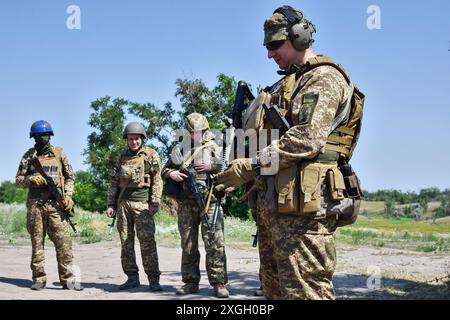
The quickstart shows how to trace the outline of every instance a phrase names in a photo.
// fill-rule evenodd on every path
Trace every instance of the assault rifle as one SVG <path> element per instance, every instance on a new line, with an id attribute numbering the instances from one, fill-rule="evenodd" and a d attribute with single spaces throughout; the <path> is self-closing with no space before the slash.
<path id="1" fill-rule="evenodd" d="M 200 209 L 200 212 L 204 212 L 206 208 L 206 205 L 203 193 L 200 190 L 198 186 L 197 181 L 193 172 L 193 169 L 185 169 L 187 170 L 182 170 L 180 171 L 184 174 L 188 176 L 187 177 L 184 182 L 186 185 L 186 190 L 187 194 L 195 196 L 195 200 L 199 209 Z M 209 229 L 210 229 L 207 212 L 206 214 L 205 212 L 204 217 L 205 221 L 208 228 Z"/>
<path id="2" fill-rule="evenodd" d="M 38 158 L 34 156 L 30 162 L 41 176 L 46 180 L 49 191 L 49 196 L 45 199 L 44 204 L 50 196 L 55 200 L 58 206 L 62 209 L 68 220 L 71 227 L 75 234 L 77 234 L 77 229 L 76 231 L 75 225 L 70 218 L 75 213 L 73 207 L 71 210 L 67 210 L 66 205 L 64 201 L 64 197 L 52 178 L 47 175 L 40 162 Z"/>

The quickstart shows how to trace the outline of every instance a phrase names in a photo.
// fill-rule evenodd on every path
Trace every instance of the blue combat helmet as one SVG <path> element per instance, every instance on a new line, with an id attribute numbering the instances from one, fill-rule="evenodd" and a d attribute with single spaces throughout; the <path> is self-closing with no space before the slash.
<path id="1" fill-rule="evenodd" d="M 44 120 L 40 120 L 33 123 L 30 130 L 30 138 L 34 137 L 34 135 L 39 134 L 48 134 L 52 136 L 54 135 L 53 130 L 49 122 L 48 122 Z"/>

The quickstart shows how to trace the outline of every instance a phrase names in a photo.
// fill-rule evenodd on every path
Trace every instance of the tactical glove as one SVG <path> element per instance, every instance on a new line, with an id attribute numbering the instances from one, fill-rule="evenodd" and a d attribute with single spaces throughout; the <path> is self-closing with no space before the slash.
<path id="1" fill-rule="evenodd" d="M 34 186 L 38 186 L 39 187 L 48 185 L 47 184 L 47 182 L 45 178 L 40 175 L 35 175 L 37 176 L 31 176 L 29 179 L 30 184 Z"/>
<path id="2" fill-rule="evenodd" d="M 222 192 L 220 191 L 230 192 L 245 184 L 249 182 L 255 178 L 256 174 L 252 166 L 252 159 L 237 159 L 232 162 L 230 167 L 225 171 L 220 173 L 216 176 L 215 187 L 215 192 Z"/>
<path id="3" fill-rule="evenodd" d="M 69 212 L 73 211 L 74 205 L 74 203 L 71 197 L 67 196 L 65 196 L 64 201 L 65 208 L 67 212 Z"/>

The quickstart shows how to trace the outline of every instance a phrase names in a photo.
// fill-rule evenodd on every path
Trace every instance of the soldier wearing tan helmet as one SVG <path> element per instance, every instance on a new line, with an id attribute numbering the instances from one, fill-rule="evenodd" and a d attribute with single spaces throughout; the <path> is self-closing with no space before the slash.
<path id="1" fill-rule="evenodd" d="M 276 62 L 285 77 L 275 84 L 263 90 L 255 101 L 278 107 L 290 126 L 267 147 L 262 149 L 254 159 L 236 159 L 228 170 L 218 175 L 216 191 L 231 190 L 254 180 L 257 192 L 257 220 L 262 283 L 265 297 L 269 299 L 335 299 L 332 277 L 336 266 L 336 252 L 333 235 L 337 227 L 355 222 L 360 196 L 359 180 L 353 173 L 344 180 L 343 169 L 350 159 L 356 145 L 361 127 L 362 109 L 364 97 L 353 85 L 344 69 L 327 58 L 313 52 L 312 46 L 315 27 L 300 11 L 285 5 L 277 9 L 264 23 L 264 42 L 268 57 Z M 253 123 L 256 130 L 274 128 L 267 115 L 262 121 Z M 273 162 L 279 164 L 275 174 L 257 175 Z M 259 110 L 260 106 L 251 110 Z"/>
<path id="2" fill-rule="evenodd" d="M 227 298 L 229 293 L 225 286 L 228 281 L 227 274 L 223 227 L 223 216 L 219 217 L 215 233 L 213 236 L 209 229 L 215 206 L 215 198 L 212 197 L 208 206 L 207 196 L 212 186 L 211 174 L 216 173 L 220 170 L 221 158 L 221 150 L 214 140 L 215 136 L 209 131 L 209 125 L 206 117 L 198 113 L 192 113 L 185 118 L 185 127 L 191 137 L 185 140 L 189 146 L 176 145 L 171 155 L 176 155 L 177 159 L 169 159 L 163 171 L 163 178 L 166 180 L 170 179 L 181 184 L 182 189 L 186 187 L 185 182 L 187 175 L 181 171 L 189 170 L 195 177 L 201 196 L 205 199 L 208 224 L 204 218 L 197 202 L 193 194 L 186 194 L 186 199 L 179 199 L 178 224 L 182 245 L 182 279 L 185 284 L 176 291 L 178 295 L 192 294 L 199 291 L 200 273 L 199 265 L 200 261 L 200 254 L 198 246 L 198 233 L 200 228 L 206 251 L 206 269 L 209 282 L 214 289 L 215 296 L 219 298 Z"/>
<path id="3" fill-rule="evenodd" d="M 155 227 L 154 216 L 159 209 L 162 191 L 161 168 L 160 158 L 157 152 L 153 149 L 144 145 L 147 135 L 143 125 L 132 121 L 124 129 L 123 138 L 127 140 L 128 147 L 121 154 L 111 173 L 108 195 L 108 204 L 107 215 L 112 218 L 115 213 L 118 218 L 117 228 L 121 239 L 121 261 L 123 270 L 128 278 L 126 282 L 119 286 L 119 290 L 127 290 L 140 286 L 139 271 L 136 261 L 135 248 L 135 234 L 139 240 L 143 265 L 148 278 L 150 291 L 161 291 L 162 288 L 159 283 L 160 277 L 157 249 L 155 238 Z"/>
<path id="4" fill-rule="evenodd" d="M 32 124 L 29 137 L 35 139 L 35 146 L 27 151 L 22 158 L 16 177 L 16 187 L 29 189 L 27 203 L 27 229 L 30 234 L 32 245 L 32 252 L 31 265 L 33 282 L 31 290 L 43 290 L 46 286 L 47 278 L 44 268 L 44 241 L 47 234 L 54 244 L 57 256 L 59 279 L 64 289 L 70 289 L 79 291 L 84 289 L 76 280 L 72 270 L 72 241 L 70 233 L 69 218 L 66 212 L 73 212 L 73 202 L 72 198 L 74 181 L 73 171 L 67 156 L 62 148 L 51 145 L 50 140 L 54 133 L 50 124 L 46 121 L 40 120 Z M 63 203 L 64 208 L 59 205 L 49 189 L 49 182 L 40 174 L 32 163 L 37 158 L 44 171 L 57 187 L 58 193 L 64 197 Z"/>

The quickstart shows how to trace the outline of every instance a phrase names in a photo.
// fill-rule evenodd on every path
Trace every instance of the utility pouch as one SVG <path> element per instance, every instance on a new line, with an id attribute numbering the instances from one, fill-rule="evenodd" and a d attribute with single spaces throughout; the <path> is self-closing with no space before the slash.
<path id="1" fill-rule="evenodd" d="M 277 200 L 278 207 L 277 212 L 284 214 L 299 214 L 299 198 L 298 193 L 299 187 L 298 166 L 294 166 L 281 170 L 280 170 L 276 177 L 276 181 L 275 185 L 277 194 L 278 194 Z"/>
<path id="2" fill-rule="evenodd" d="M 336 202 L 344 199 L 345 197 L 345 189 L 346 189 L 343 175 L 336 165 L 335 167 L 329 169 L 326 173 L 326 180 L 329 193 L 331 200 L 331 201 Z"/>
<path id="3" fill-rule="evenodd" d="M 303 214 L 314 214 L 318 212 L 322 207 L 321 198 L 321 194 L 322 186 L 326 177 L 326 174 L 330 166 L 315 162 L 311 163 L 305 162 L 307 163 L 302 164 L 300 174 L 301 183 L 300 192 L 300 212 Z"/>

